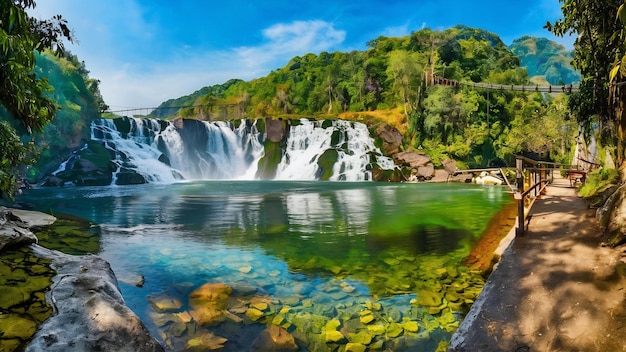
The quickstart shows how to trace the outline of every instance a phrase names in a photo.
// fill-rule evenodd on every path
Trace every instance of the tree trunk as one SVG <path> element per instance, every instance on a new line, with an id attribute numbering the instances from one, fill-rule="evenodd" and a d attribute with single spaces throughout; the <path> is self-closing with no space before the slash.
<path id="1" fill-rule="evenodd" d="M 332 87 L 329 80 L 328 90 L 329 96 L 329 102 L 328 113 L 330 114 L 332 111 Z"/>
<path id="2" fill-rule="evenodd" d="M 612 119 L 615 123 L 617 131 L 617 142 L 616 165 L 621 165 L 626 159 L 626 115 L 624 114 L 624 110 L 626 102 L 626 87 L 613 85 L 609 89 L 609 113 L 613 114 Z"/>

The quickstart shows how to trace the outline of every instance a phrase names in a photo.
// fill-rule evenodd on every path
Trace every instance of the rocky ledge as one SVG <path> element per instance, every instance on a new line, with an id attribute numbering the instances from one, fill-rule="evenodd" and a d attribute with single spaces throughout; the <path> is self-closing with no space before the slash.
<path id="1" fill-rule="evenodd" d="M 47 249 L 36 244 L 37 239 L 29 228 L 48 225 L 55 221 L 54 217 L 42 213 L 10 209 L 0 206 L 0 255 L 17 248 L 28 248 L 34 256 L 51 260 L 50 266 L 56 271 L 49 289 L 45 294 L 46 301 L 53 309 L 52 315 L 41 324 L 30 342 L 24 348 L 28 351 L 165 351 L 133 312 L 126 306 L 119 289 L 117 280 L 108 262 L 96 255 L 74 256 Z"/>

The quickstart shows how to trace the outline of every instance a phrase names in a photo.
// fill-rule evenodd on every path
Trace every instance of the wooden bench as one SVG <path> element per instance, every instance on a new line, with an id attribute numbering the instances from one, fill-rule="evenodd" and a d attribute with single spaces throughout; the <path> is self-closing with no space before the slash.
<path id="1" fill-rule="evenodd" d="M 584 184 L 586 180 L 586 176 L 588 171 L 584 170 L 570 169 L 569 170 L 565 170 L 566 178 L 568 178 L 570 182 L 570 187 L 574 187 L 576 183 L 581 182 L 579 183 Z"/>

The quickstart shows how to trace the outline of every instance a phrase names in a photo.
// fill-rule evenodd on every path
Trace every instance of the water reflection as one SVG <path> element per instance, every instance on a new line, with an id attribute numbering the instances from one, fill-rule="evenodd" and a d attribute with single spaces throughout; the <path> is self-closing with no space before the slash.
<path id="1" fill-rule="evenodd" d="M 407 322 L 418 322 L 426 332 L 414 333 L 410 325 L 404 325 L 402 339 L 385 340 L 388 348 L 400 347 L 410 337 L 426 350 L 438 338 L 447 338 L 463 308 L 478 292 L 472 291 L 474 283 L 480 284 L 480 277 L 457 267 L 477 240 L 493 214 L 504 204 L 511 201 L 502 188 L 487 188 L 463 185 L 430 185 L 321 182 L 223 182 L 211 181 L 129 187 L 46 189 L 34 190 L 19 200 L 35 204 L 38 209 L 69 213 L 87 218 L 102 225 L 102 256 L 109 260 L 118 277 L 145 276 L 145 286 L 139 288 L 127 283 L 120 283 L 127 303 L 157 335 L 170 325 L 160 326 L 146 297 L 167 294 L 186 302 L 190 292 L 206 282 L 230 285 L 247 310 L 253 300 L 265 297 L 276 306 L 264 313 L 261 324 L 270 324 L 283 307 L 290 312 L 283 315 L 314 348 L 322 328 L 301 323 L 299 317 L 307 314 L 325 324 L 330 319 L 337 319 L 358 329 L 366 329 L 368 324 L 359 321 L 359 313 L 374 301 L 384 305 L 384 309 L 372 313 L 375 324 L 399 317 Z M 225 350 L 247 349 L 243 331 L 256 325 L 250 322 L 244 326 L 220 325 L 209 331 L 243 343 Z M 428 291 L 437 306 L 423 306 L 410 300 L 423 300 Z"/>

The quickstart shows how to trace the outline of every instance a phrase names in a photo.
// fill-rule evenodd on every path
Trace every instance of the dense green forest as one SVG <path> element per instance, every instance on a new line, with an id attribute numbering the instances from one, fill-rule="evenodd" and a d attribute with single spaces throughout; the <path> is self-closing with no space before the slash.
<path id="1" fill-rule="evenodd" d="M 12 124 L 15 129 L 21 132 L 21 140 L 37 147 L 31 149 L 30 157 L 38 162 L 21 171 L 30 179 L 36 179 L 39 174 L 54 171 L 61 161 L 65 160 L 71 151 L 78 149 L 89 139 L 90 134 L 89 127 L 92 120 L 100 118 L 102 112 L 108 109 L 99 91 L 99 81 L 89 77 L 89 72 L 81 61 L 74 55 L 68 52 L 62 57 L 56 56 L 50 51 L 35 52 L 36 64 L 34 71 L 37 77 L 46 79 L 49 85 L 49 90 L 44 94 L 57 103 L 57 109 L 55 118 L 43 128 L 43 132 L 31 134 L 21 128 L 18 121 L 11 118 L 5 109 L 0 109 L 0 119 Z"/>
<path id="2" fill-rule="evenodd" d="M 374 117 L 388 116 L 386 121 L 403 132 L 406 148 L 422 149 L 437 161 L 450 157 L 472 167 L 509 163 L 514 153 L 529 152 L 558 161 L 567 161 L 576 129 L 574 120 L 568 115 L 566 96 L 500 91 L 489 91 L 466 87 L 433 86 L 429 77 L 435 75 L 458 81 L 487 82 L 498 84 L 530 84 L 529 71 L 521 65 L 520 58 L 504 44 L 496 34 L 464 26 L 459 26 L 442 31 L 424 29 L 403 37 L 379 37 L 367 43 L 369 49 L 360 51 L 311 54 L 292 58 L 286 66 L 271 72 L 267 76 L 249 81 L 233 79 L 223 84 L 203 88 L 193 94 L 164 102 L 150 116 L 164 118 L 176 116 L 197 118 L 206 120 L 274 116 L 289 117 L 308 116 L 365 119 L 371 123 Z M 566 74 L 561 81 L 571 83 L 577 74 L 566 63 L 568 53 L 557 44 L 541 39 L 525 37 L 515 42 L 514 49 L 522 53 L 533 74 L 554 80 L 556 74 Z"/>

